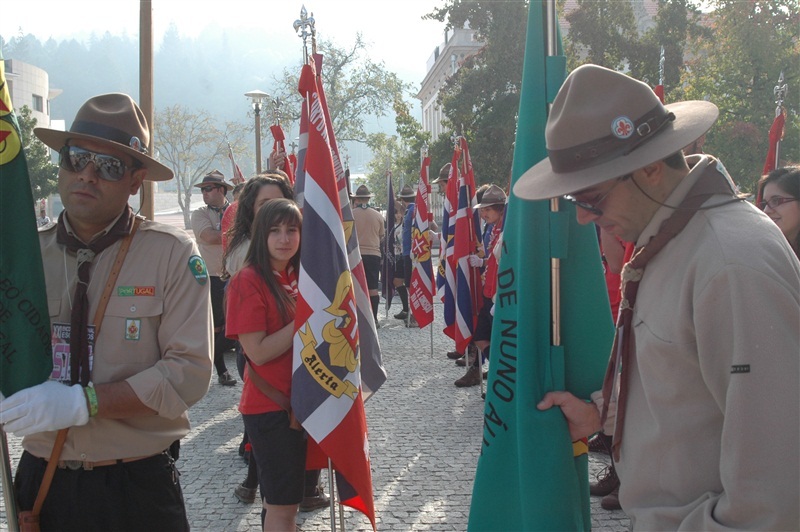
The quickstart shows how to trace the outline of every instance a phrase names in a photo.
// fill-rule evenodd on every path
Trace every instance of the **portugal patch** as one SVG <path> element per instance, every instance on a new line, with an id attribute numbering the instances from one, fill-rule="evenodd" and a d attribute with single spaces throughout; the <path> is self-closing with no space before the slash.
<path id="1" fill-rule="evenodd" d="M 198 283 L 202 286 L 206 285 L 208 279 L 208 275 L 205 263 L 203 259 L 200 256 L 194 255 L 189 258 L 188 264 L 190 271 Z"/>

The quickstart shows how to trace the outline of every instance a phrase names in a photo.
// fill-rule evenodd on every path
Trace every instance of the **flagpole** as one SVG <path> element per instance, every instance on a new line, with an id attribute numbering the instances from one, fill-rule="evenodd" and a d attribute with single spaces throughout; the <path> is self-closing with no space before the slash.
<path id="1" fill-rule="evenodd" d="M 330 502 L 329 506 L 330 512 L 330 520 L 331 524 L 330 528 L 331 532 L 335 532 L 336 528 L 336 498 L 337 492 L 334 480 L 334 473 L 331 459 L 328 457 L 328 480 L 330 495 Z"/>
<path id="2" fill-rule="evenodd" d="M 394 236 L 395 219 L 391 220 L 387 219 L 387 227 L 385 247 L 385 260 L 388 260 L 389 254 L 394 245 L 393 238 L 390 239 L 390 236 Z M 393 201 L 393 198 L 389 195 L 391 180 L 391 173 L 389 163 L 387 163 L 386 179 L 387 201 L 387 215 L 389 211 L 389 202 Z M 392 302 L 387 298 L 390 294 L 388 284 L 384 289 L 387 299 L 385 306 L 385 319 L 388 320 L 389 312 L 389 308 Z M 384 279 L 384 283 L 389 283 L 393 283 L 395 279 Z"/>
<path id="3" fill-rule="evenodd" d="M 561 325 L 560 321 L 561 313 L 560 288 L 560 258 L 551 258 L 551 315 L 552 337 L 552 345 L 557 346 L 561 345 Z M 547 47 L 547 56 L 553 56 L 557 55 L 557 26 L 558 22 L 555 1 L 553 0 L 546 0 L 546 23 L 547 33 L 546 37 Z M 559 211 L 559 198 L 554 198 L 550 200 L 550 210 L 555 213 Z M 553 104 L 548 104 L 548 112 L 551 105 Z"/>
<path id="4" fill-rule="evenodd" d="M 16 498 L 13 487 L 13 479 L 11 473 L 10 458 L 9 454 L 7 436 L 4 430 L 0 429 L 0 444 L 2 455 L 2 459 L 0 465 L 2 475 L 3 493 L 5 504 L 8 527 L 9 532 L 18 532 L 19 528 L 16 502 Z"/>
<path id="5" fill-rule="evenodd" d="M 430 185 L 430 176 L 428 175 L 428 182 L 426 192 L 426 203 L 428 214 L 428 234 L 427 241 L 429 250 L 432 250 L 432 240 L 431 233 L 432 229 L 431 227 L 432 215 L 430 199 L 432 188 Z M 428 147 L 427 143 L 423 143 L 420 152 L 421 165 L 424 164 L 424 160 L 428 155 Z M 430 358 L 433 359 L 433 323 L 432 321 L 429 328 L 430 334 Z M 435 294 L 435 288 L 432 274 L 431 279 L 431 294 Z"/>
<path id="6" fill-rule="evenodd" d="M 774 92 L 776 99 L 775 104 L 776 102 L 775 118 L 779 117 L 783 112 L 783 103 L 787 95 L 788 89 L 784 76 L 784 71 L 781 70 L 778 81 L 778 83 L 774 88 Z M 780 155 L 781 139 L 779 138 L 776 143 L 774 166 L 776 168 L 780 168 Z"/>

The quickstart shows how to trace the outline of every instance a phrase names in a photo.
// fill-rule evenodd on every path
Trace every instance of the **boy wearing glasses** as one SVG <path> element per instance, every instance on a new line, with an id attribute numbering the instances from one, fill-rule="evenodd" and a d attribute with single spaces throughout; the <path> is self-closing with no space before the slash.
<path id="1" fill-rule="evenodd" d="M 208 174 L 194 186 L 201 190 L 205 205 L 192 212 L 191 219 L 192 227 L 201 254 L 206 263 L 210 279 L 210 289 L 214 326 L 214 363 L 220 385 L 233 386 L 237 382 L 227 370 L 223 354 L 235 344 L 225 336 L 225 314 L 223 302 L 225 283 L 221 278 L 222 268 L 222 235 L 221 224 L 224 213 L 230 205 L 226 195 L 234 186 L 226 182 L 222 173 L 216 169 Z"/>
<path id="2" fill-rule="evenodd" d="M 53 372 L 48 382 L 20 391 L 0 402 L 0 421 L 6 431 L 25 438 L 14 484 L 20 509 L 30 511 L 43 483 L 48 462 L 57 462 L 41 513 L 41 529 L 189 530 L 176 464 L 178 441 L 189 432 L 188 408 L 202 398 L 208 388 L 211 374 L 211 318 L 206 267 L 193 242 L 184 231 L 137 217 L 127 203 L 145 179 L 163 181 L 173 178 L 172 171 L 147 155 L 150 130 L 141 110 L 127 94 L 107 94 L 91 98 L 80 108 L 69 132 L 36 127 L 35 134 L 49 147 L 59 151 L 58 189 L 65 209 L 55 223 L 39 232 L 51 325 Z M 63 446 L 56 437 L 59 429 L 68 429 Z"/>

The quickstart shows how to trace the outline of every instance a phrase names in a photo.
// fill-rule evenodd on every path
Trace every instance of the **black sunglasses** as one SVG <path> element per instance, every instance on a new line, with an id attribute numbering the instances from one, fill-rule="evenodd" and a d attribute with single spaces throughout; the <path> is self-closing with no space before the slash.
<path id="1" fill-rule="evenodd" d="M 214 185 L 216 186 L 210 186 L 200 187 L 201 192 L 207 193 L 221 187 Z"/>
<path id="2" fill-rule="evenodd" d="M 599 207 L 619 183 L 632 177 L 633 174 L 627 174 L 617 178 L 614 183 L 604 194 L 593 201 L 589 202 L 579 200 L 572 195 L 564 195 L 563 198 L 578 207 L 589 212 L 598 217 L 603 216 L 603 211 Z"/>
<path id="3" fill-rule="evenodd" d="M 63 146 L 59 152 L 59 166 L 63 169 L 73 172 L 81 172 L 90 162 L 94 164 L 96 173 L 104 180 L 114 182 L 121 180 L 124 176 L 127 169 L 126 165 L 120 158 L 110 155 L 98 153 L 74 146 Z M 139 167 L 134 163 L 133 168 Z"/>

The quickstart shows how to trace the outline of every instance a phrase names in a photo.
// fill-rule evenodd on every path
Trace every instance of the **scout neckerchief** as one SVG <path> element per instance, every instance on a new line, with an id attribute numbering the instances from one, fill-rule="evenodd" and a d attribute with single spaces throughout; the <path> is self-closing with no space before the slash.
<path id="1" fill-rule="evenodd" d="M 298 279 L 293 267 L 290 263 L 286 269 L 280 272 L 273 270 L 273 272 L 278 282 L 284 289 L 289 296 L 296 301 L 298 294 Z"/>
<path id="2" fill-rule="evenodd" d="M 619 452 L 622 440 L 633 347 L 632 343 L 633 337 L 632 325 L 633 312 L 639 285 L 648 262 L 654 257 L 678 234 L 684 229 L 693 216 L 710 197 L 717 194 L 732 195 L 731 184 L 726 176 L 717 169 L 718 162 L 709 156 L 708 164 L 672 215 L 664 221 L 659 230 L 645 245 L 636 249 L 630 262 L 624 265 L 622 273 L 622 290 L 623 298 L 619 308 L 619 315 L 616 334 L 602 389 L 604 402 L 601 419 L 603 425 L 607 420 L 610 401 L 613 393 L 615 376 L 619 373 L 619 387 L 612 447 L 615 460 L 619 460 Z M 736 197 L 710 207 L 716 207 L 740 200 Z"/>
<path id="3" fill-rule="evenodd" d="M 76 284 L 71 312 L 70 331 L 70 356 L 71 384 L 79 383 L 83 386 L 88 386 L 90 379 L 88 330 L 89 326 L 88 312 L 89 306 L 87 294 L 90 280 L 91 264 L 96 255 L 130 233 L 133 227 L 135 216 L 129 205 L 108 232 L 86 244 L 67 231 L 64 219 L 65 211 L 59 216 L 57 232 L 57 243 L 66 246 L 67 250 L 77 254 L 78 266 L 78 280 Z"/>

